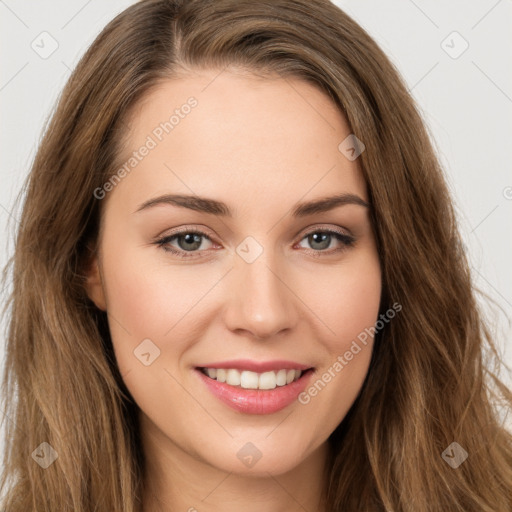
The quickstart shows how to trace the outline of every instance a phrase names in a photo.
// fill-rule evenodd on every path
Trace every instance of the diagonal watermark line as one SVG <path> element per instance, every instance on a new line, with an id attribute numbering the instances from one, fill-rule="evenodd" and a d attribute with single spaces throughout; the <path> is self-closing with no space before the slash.
<path id="1" fill-rule="evenodd" d="M 439 29 L 439 26 L 433 21 L 431 17 L 426 14 L 413 0 L 409 0 L 429 21 L 438 29 Z"/>
<path id="2" fill-rule="evenodd" d="M 471 61 L 474 66 L 494 85 L 510 102 L 512 102 L 512 98 L 511 98 L 498 86 L 494 80 L 490 77 L 473 61 Z"/>
<path id="3" fill-rule="evenodd" d="M 72 69 L 62 60 L 61 59 L 61 63 L 66 67 L 68 71 L 72 72 Z"/>
<path id="4" fill-rule="evenodd" d="M 61 30 L 65 28 L 83 9 L 93 0 L 89 0 L 70 18 L 61 28 Z"/>
<path id="5" fill-rule="evenodd" d="M 1 88 L 0 86 L 0 92 L 19 74 L 29 63 L 28 61 L 9 79 Z"/>
<path id="6" fill-rule="evenodd" d="M 413 92 L 412 91 L 426 76 L 430 74 L 433 69 L 439 64 L 439 61 L 438 61 L 416 82 L 413 86 L 409 88 L 409 92 Z"/>
<path id="7" fill-rule="evenodd" d="M 19 225 L 20 225 L 20 221 L 12 215 L 13 214 L 9 211 L 0 203 L 0 208 L 2 208 L 9 216 L 12 219 Z"/>
<path id="8" fill-rule="evenodd" d="M 219 486 L 223 483 L 224 483 L 227 478 L 232 475 L 232 472 L 229 472 L 209 493 L 203 498 L 201 500 L 203 503 Z"/>
<path id="9" fill-rule="evenodd" d="M 4 5 L 22 24 L 28 29 L 29 29 L 29 27 L 14 11 L 6 4 L 4 0 L 0 0 L 0 3 Z"/>
<path id="10" fill-rule="evenodd" d="M 13 424 L 16 430 L 17 430 L 25 435 L 26 435 L 26 431 L 18 426 L 18 424 L 7 414 L 2 410 L 3 411 L 0 411 L 6 420 Z"/>
<path id="11" fill-rule="evenodd" d="M 164 337 L 168 335 L 171 330 L 180 322 L 182 321 L 185 316 L 203 300 L 210 292 L 227 274 L 232 271 L 234 267 L 232 267 L 206 292 L 204 294 L 186 313 L 164 334 Z"/>
<path id="12" fill-rule="evenodd" d="M 293 412 L 293 409 L 289 414 L 274 427 L 265 437 L 267 438 L 268 437 L 286 420 Z"/>
<path id="13" fill-rule="evenodd" d="M 185 186 L 195 195 L 197 195 L 191 188 L 191 187 L 182 180 L 176 173 L 165 161 L 163 165 L 171 172 L 176 176 L 176 178 L 180 180 L 183 184 Z"/>
<path id="14" fill-rule="evenodd" d="M 283 76 L 284 77 L 282 77 L 295 92 L 313 109 L 333 130 L 335 129 L 319 111 L 294 87 L 293 86 L 287 78 Z"/>
<path id="15" fill-rule="evenodd" d="M 472 267 L 488 284 L 498 295 L 500 295 L 507 304 L 512 307 L 512 305 L 499 291 L 486 279 L 484 275 L 479 272 L 473 265 Z"/>
<path id="16" fill-rule="evenodd" d="M 301 509 L 307 512 L 312 512 L 307 509 L 306 510 L 305 506 L 296 499 L 270 472 L 266 472 L 283 490 L 299 505 Z"/>
<path id="17" fill-rule="evenodd" d="M 226 70 L 227 66 L 225 66 L 208 84 L 200 91 L 203 92 L 204 92 L 218 77 L 221 74 Z"/>
<path id="18" fill-rule="evenodd" d="M 121 376 L 122 380 L 123 379 L 134 369 L 132 368 L 131 368 L 123 374 Z"/>
<path id="19" fill-rule="evenodd" d="M 321 178 L 317 180 L 317 182 L 312 185 L 309 190 L 308 190 L 298 199 L 300 200 L 304 198 L 321 180 L 323 180 L 336 165 L 333 165 Z M 281 218 L 277 220 L 277 222 L 267 231 L 267 235 L 289 212 L 290 212 L 291 208 L 281 216 Z"/>
<path id="20" fill-rule="evenodd" d="M 177 175 L 175 171 L 166 163 L 162 164 L 171 172 L 172 172 L 181 183 L 191 191 L 191 193 L 197 196 L 197 194 L 193 191 L 189 185 L 185 183 L 181 177 Z"/>
<path id="21" fill-rule="evenodd" d="M 488 217 L 497 209 L 499 205 L 496 205 L 479 223 L 472 229 L 470 233 L 473 233 Z"/>
<path id="22" fill-rule="evenodd" d="M 177 384 L 199 405 L 224 431 L 233 439 L 233 435 L 214 417 L 196 398 L 177 380 L 165 367 L 164 370 L 170 377 L 174 379 Z"/>
<path id="23" fill-rule="evenodd" d="M 300 297 L 296 294 L 291 289 L 281 278 L 266 265 L 269 270 L 284 284 L 297 299 L 301 301 L 301 303 L 305 306 L 315 315 L 317 319 L 321 321 L 324 326 L 334 335 L 336 335 L 336 333 L 319 317 L 316 314 L 311 308 L 304 303 Z"/>
<path id="24" fill-rule="evenodd" d="M 485 19 L 490 12 L 494 10 L 497 5 L 501 3 L 502 0 L 498 0 L 494 6 L 489 9 L 471 28 L 473 30 L 479 23 Z"/>
<path id="25" fill-rule="evenodd" d="M 106 312 L 108 317 L 113 319 L 130 337 L 131 335 L 131 333 L 122 325 L 120 321 L 117 320 L 112 314 L 112 313 L 107 310 Z"/>

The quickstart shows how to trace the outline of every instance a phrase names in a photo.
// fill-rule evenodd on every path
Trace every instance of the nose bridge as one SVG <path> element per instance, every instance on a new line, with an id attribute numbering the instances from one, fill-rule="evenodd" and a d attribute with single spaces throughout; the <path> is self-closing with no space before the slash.
<path id="1" fill-rule="evenodd" d="M 276 252 L 269 248 L 265 248 L 252 237 L 247 237 L 236 249 L 237 254 L 232 275 L 234 289 L 230 302 L 228 318 L 228 324 L 231 329 L 241 329 L 249 331 L 257 338 L 264 338 L 274 335 L 284 329 L 292 327 L 296 319 L 296 312 L 294 307 L 293 294 L 287 286 L 283 263 Z"/>

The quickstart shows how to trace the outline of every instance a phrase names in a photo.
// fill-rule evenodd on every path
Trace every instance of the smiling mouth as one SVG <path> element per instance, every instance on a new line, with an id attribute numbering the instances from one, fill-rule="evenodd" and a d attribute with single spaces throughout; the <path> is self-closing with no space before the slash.
<path id="1" fill-rule="evenodd" d="M 259 373 L 245 370 L 197 367 L 197 369 L 211 379 L 237 388 L 255 390 L 272 390 L 278 387 L 284 387 L 298 380 L 306 374 L 312 372 L 313 367 L 305 370 L 293 369 L 282 369 L 275 371 L 270 371 Z"/>

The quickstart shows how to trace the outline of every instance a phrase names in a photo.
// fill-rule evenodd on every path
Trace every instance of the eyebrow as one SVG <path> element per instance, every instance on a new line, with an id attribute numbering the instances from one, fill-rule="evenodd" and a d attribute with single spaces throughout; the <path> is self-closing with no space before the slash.
<path id="1" fill-rule="evenodd" d="M 142 211 L 156 206 L 167 205 L 172 205 L 222 217 L 233 217 L 233 212 L 226 203 L 213 199 L 201 197 L 194 195 L 186 195 L 166 194 L 148 200 L 141 204 L 134 213 Z M 337 207 L 349 204 L 353 204 L 365 207 L 370 209 L 370 204 L 357 195 L 350 193 L 344 193 L 317 199 L 312 201 L 295 204 L 292 210 L 292 216 L 296 218 L 300 218 L 329 211 Z"/>

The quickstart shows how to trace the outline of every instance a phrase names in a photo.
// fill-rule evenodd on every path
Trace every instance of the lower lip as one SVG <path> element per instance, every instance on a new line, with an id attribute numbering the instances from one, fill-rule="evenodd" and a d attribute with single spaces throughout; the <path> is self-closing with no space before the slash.
<path id="1" fill-rule="evenodd" d="M 295 401 L 297 397 L 306 387 L 314 371 L 310 369 L 303 373 L 299 379 L 285 386 L 279 386 L 271 390 L 262 390 L 246 389 L 229 385 L 210 378 L 200 370 L 196 368 L 196 371 L 211 393 L 228 406 L 240 412 L 250 414 L 257 414 L 261 415 L 274 413 L 283 409 Z"/>

